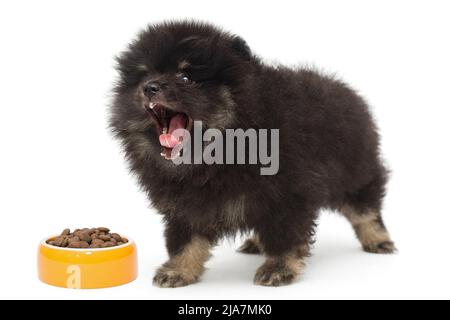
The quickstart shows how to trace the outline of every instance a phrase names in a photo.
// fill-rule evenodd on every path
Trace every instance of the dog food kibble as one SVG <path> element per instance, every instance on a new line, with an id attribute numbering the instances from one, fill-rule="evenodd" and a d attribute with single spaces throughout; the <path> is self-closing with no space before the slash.
<path id="1" fill-rule="evenodd" d="M 104 241 L 108 241 L 112 238 L 110 236 L 101 234 L 98 236 L 98 239 L 100 239 Z"/>
<path id="2" fill-rule="evenodd" d="M 102 227 L 98 228 L 90 228 L 76 229 L 71 233 L 70 229 L 65 229 L 60 236 L 47 240 L 47 244 L 54 246 L 61 247 L 85 249 L 86 248 L 106 248 L 118 246 L 128 243 L 128 239 L 125 238 L 116 233 L 110 233 L 110 230 L 107 228 Z"/>

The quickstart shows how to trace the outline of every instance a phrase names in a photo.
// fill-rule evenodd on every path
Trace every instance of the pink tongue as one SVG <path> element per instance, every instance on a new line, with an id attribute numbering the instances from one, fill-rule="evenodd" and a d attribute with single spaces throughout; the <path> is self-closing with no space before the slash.
<path id="1" fill-rule="evenodd" d="M 169 128 L 169 132 L 164 134 L 161 134 L 159 137 L 160 144 L 165 147 L 172 149 L 173 148 L 180 143 L 180 142 L 179 138 L 178 138 L 172 134 L 175 130 L 180 129 L 184 129 L 186 125 L 186 117 L 182 114 L 177 114 L 170 119 Z"/>

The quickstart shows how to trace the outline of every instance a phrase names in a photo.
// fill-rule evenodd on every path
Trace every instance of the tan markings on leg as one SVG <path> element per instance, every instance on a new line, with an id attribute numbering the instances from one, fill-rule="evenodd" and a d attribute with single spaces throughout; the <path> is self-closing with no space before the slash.
<path id="1" fill-rule="evenodd" d="M 305 259 L 308 245 L 303 247 L 300 247 L 290 253 L 280 256 L 268 256 L 263 265 L 258 268 L 254 280 L 255 284 L 266 286 L 281 286 L 290 284 L 297 278 L 305 266 Z"/>
<path id="2" fill-rule="evenodd" d="M 256 233 L 253 236 L 247 239 L 241 247 L 239 247 L 238 251 L 242 253 L 251 254 L 258 254 L 263 253 L 263 250 L 262 245 L 260 242 L 259 237 Z"/>
<path id="3" fill-rule="evenodd" d="M 180 253 L 173 256 L 162 266 L 158 270 L 153 280 L 155 285 L 162 287 L 176 287 L 185 286 L 197 282 L 204 270 L 204 264 L 210 256 L 211 243 L 207 239 L 197 236 L 192 239 L 190 243 L 186 245 Z"/>
<path id="4" fill-rule="evenodd" d="M 347 206 L 342 208 L 342 212 L 352 225 L 359 240 L 364 250 L 373 253 L 392 253 L 396 250 L 393 242 L 392 242 L 388 232 L 382 222 L 379 212 L 373 211 L 361 214 L 357 213 L 353 208 Z"/>

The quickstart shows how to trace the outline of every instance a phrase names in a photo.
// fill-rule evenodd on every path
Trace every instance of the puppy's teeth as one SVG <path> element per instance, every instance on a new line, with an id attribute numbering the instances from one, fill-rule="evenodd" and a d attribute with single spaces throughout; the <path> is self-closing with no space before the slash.
<path id="1" fill-rule="evenodd" d="M 155 106 L 155 104 L 154 103 L 150 103 L 150 107 L 152 110 Z"/>
<path id="2" fill-rule="evenodd" d="M 162 132 L 163 130 L 163 134 L 166 134 L 168 130 L 167 128 L 163 128 Z"/>

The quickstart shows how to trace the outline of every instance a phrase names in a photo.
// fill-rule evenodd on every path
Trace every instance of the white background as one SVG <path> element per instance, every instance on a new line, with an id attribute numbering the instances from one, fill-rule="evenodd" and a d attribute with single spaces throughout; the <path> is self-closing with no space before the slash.
<path id="1" fill-rule="evenodd" d="M 99 1 L 0 1 L 0 225 L 0 298 L 100 299 L 119 298 L 160 299 L 244 298 L 249 299 L 374 298 L 449 298 L 450 272 L 449 240 L 450 214 L 448 207 L 450 108 L 449 76 L 450 72 L 449 9 L 448 1 L 230 1 Z M 151 278 L 156 267 L 166 259 L 160 217 L 155 214 L 127 170 L 117 142 L 112 140 L 106 128 L 109 91 L 116 75 L 113 69 L 113 57 L 124 48 L 137 31 L 148 23 L 179 17 L 199 18 L 216 23 L 244 37 L 255 52 L 268 60 L 290 64 L 313 64 L 338 75 L 358 89 L 370 102 L 382 133 L 384 154 L 393 172 L 386 201 L 385 220 L 400 251 L 396 256 L 379 256 L 362 253 L 348 223 L 337 215 L 323 213 L 312 258 L 301 280 L 288 287 L 268 288 L 252 285 L 253 273 L 264 258 L 239 254 L 233 251 L 240 242 L 227 241 L 215 250 L 201 283 L 178 289 L 159 289 L 151 285 Z M 140 263 L 140 277 L 132 284 L 110 289 L 77 291 L 51 287 L 39 282 L 36 273 L 36 250 L 40 239 L 65 227 L 107 226 L 118 232 L 132 236 L 138 243 Z"/>

